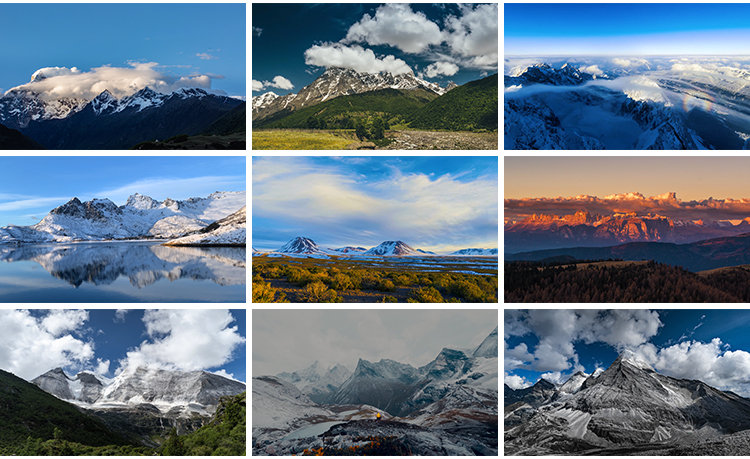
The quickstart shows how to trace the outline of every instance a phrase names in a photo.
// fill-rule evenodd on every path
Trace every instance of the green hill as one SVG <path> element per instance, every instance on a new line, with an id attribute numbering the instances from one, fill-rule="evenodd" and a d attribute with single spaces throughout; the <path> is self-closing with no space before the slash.
<path id="1" fill-rule="evenodd" d="M 498 130 L 498 74 L 494 74 L 483 79 L 470 82 L 456 88 L 433 100 L 428 104 L 411 114 L 407 119 L 410 128 L 418 129 L 437 130 L 464 131 L 477 129 Z"/>
<path id="2" fill-rule="evenodd" d="M 410 90 L 383 89 L 347 96 L 342 96 L 308 107 L 290 113 L 286 112 L 277 117 L 273 115 L 259 122 L 254 123 L 253 128 L 303 128 L 354 129 L 354 120 L 366 120 L 371 116 L 385 117 L 389 121 L 398 122 L 426 105 L 438 96 L 434 93 L 421 89 Z"/>
<path id="3" fill-rule="evenodd" d="M 212 123 L 199 133 L 201 135 L 227 135 L 242 132 L 246 132 L 246 102 L 242 103 Z"/>
<path id="4" fill-rule="evenodd" d="M 233 396 L 222 397 L 215 413 L 210 422 L 196 431 L 186 435 L 179 436 L 173 431 L 161 450 L 161 455 L 166 456 L 188 455 L 193 456 L 208 456 L 212 455 L 231 456 L 246 455 L 246 392 Z"/>
<path id="5" fill-rule="evenodd" d="M 99 420 L 83 413 L 73 405 L 59 399 L 28 382 L 10 373 L 0 370 L 0 455 L 24 454 L 43 455 L 49 452 L 64 455 L 71 455 L 81 448 L 112 446 L 113 448 L 126 447 L 131 451 L 140 449 L 122 437 L 112 432 Z"/>

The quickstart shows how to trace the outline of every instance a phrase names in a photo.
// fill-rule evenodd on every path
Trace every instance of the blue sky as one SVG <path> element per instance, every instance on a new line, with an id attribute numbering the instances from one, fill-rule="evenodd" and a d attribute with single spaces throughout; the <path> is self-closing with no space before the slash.
<path id="1" fill-rule="evenodd" d="M 311 83 L 329 66 L 347 67 L 376 74 L 380 69 L 403 74 L 408 67 L 417 75 L 422 71 L 425 79 L 445 86 L 449 80 L 462 84 L 497 72 L 498 44 L 498 4 L 387 4 L 332 3 L 318 4 L 252 4 L 253 96 L 269 91 L 282 95 L 294 92 Z"/>
<path id="2" fill-rule="evenodd" d="M 639 310 L 575 310 L 539 309 L 535 310 L 505 310 L 504 340 L 505 382 L 515 388 L 531 385 L 543 377 L 553 382 L 563 382 L 578 370 L 590 374 L 598 368 L 606 369 L 623 350 L 632 350 L 640 358 L 651 364 L 657 372 L 681 379 L 697 379 L 723 390 L 731 390 L 743 396 L 750 396 L 750 337 L 747 333 L 750 317 L 750 310 L 689 309 Z"/>
<path id="3" fill-rule="evenodd" d="M 246 313 L 245 309 L 231 310 L 212 309 L 168 310 L 131 310 L 97 309 L 85 310 L 59 309 L 53 310 L 34 309 L 30 310 L 0 310 L 0 369 L 11 372 L 29 381 L 53 368 L 62 367 L 70 376 L 85 369 L 112 379 L 120 368 L 132 365 L 187 371 L 202 370 L 228 375 L 240 381 L 246 381 Z"/>
<path id="4" fill-rule="evenodd" d="M 506 55 L 628 55 L 710 54 L 714 55 L 747 53 L 746 43 L 750 40 L 750 27 L 747 20 L 750 15 L 750 4 L 682 3 L 659 4 L 645 3 L 629 3 L 625 4 L 609 3 L 509 3 L 504 5 L 504 46 Z"/>
<path id="5" fill-rule="evenodd" d="M 498 160 L 496 156 L 474 157 L 426 157 L 253 157 L 252 169 L 253 195 L 253 247 L 260 250 L 275 250 L 296 236 L 308 237 L 324 248 L 352 245 L 370 248 L 388 240 L 400 240 L 416 248 L 439 252 L 453 251 L 464 248 L 496 248 L 498 239 Z"/>
<path id="6" fill-rule="evenodd" d="M 192 197 L 204 197 L 216 191 L 242 191 L 246 189 L 246 157 L 201 157 L 197 156 L 175 157 L 108 157 L 85 156 L 24 157 L 0 156 L 0 227 L 12 224 L 23 226 L 36 224 L 54 208 L 64 204 L 74 197 L 78 197 L 82 202 L 96 198 L 108 198 L 118 205 L 124 205 L 128 197 L 136 192 L 161 201 L 167 198 L 182 200 Z"/>
<path id="7" fill-rule="evenodd" d="M 151 81 L 165 81 L 171 89 L 183 84 L 177 82 L 182 78 L 188 79 L 185 85 L 196 86 L 233 96 L 246 96 L 246 5 L 242 3 L 226 4 L 173 3 L 169 4 L 98 4 L 94 3 L 22 4 L 1 3 L 0 16 L 4 18 L 0 34 L 0 42 L 4 43 L 0 88 L 2 92 L 29 82 L 33 73 L 39 69 L 56 67 L 79 70 L 75 80 L 69 79 L 64 83 L 72 89 L 79 83 L 98 82 L 106 78 L 111 93 L 118 95 L 112 88 L 127 88 L 130 84 L 142 85 Z M 105 66 L 117 69 L 106 73 L 98 69 Z"/>

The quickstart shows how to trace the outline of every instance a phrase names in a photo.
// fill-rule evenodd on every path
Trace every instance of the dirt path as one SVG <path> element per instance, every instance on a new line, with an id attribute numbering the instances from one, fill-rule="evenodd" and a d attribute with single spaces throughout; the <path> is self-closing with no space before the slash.
<path id="1" fill-rule="evenodd" d="M 378 147 L 377 150 L 494 150 L 498 150 L 498 133 L 447 132 L 417 131 L 391 131 L 386 133 L 387 137 L 394 139 L 392 143 L 385 147 Z"/>

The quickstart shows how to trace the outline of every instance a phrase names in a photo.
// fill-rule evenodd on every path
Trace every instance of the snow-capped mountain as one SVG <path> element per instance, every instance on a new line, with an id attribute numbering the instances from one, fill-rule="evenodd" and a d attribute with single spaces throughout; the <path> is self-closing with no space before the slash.
<path id="1" fill-rule="evenodd" d="M 322 253 L 322 251 L 314 241 L 310 239 L 303 237 L 297 237 L 290 241 L 279 249 L 277 252 L 282 253 L 300 253 L 311 254 Z"/>
<path id="2" fill-rule="evenodd" d="M 350 69 L 330 67 L 310 85 L 304 87 L 296 94 L 292 93 L 281 97 L 274 97 L 268 96 L 269 93 L 253 98 L 253 120 L 260 120 L 282 110 L 295 110 L 322 102 L 343 95 L 348 95 L 388 88 L 409 90 L 421 88 L 441 95 L 456 86 L 442 88 L 437 84 L 426 81 L 410 73 L 396 75 L 386 72 L 376 74 L 360 73 Z M 258 98 L 257 104 L 258 108 L 254 107 Z"/>
<path id="3" fill-rule="evenodd" d="M 650 365 L 631 354 L 623 353 L 601 375 L 586 378 L 578 391 L 557 397 L 538 407 L 518 403 L 506 409 L 506 418 L 523 419 L 520 423 L 511 427 L 506 422 L 505 451 L 511 454 L 560 454 L 570 452 L 573 444 L 576 452 L 605 448 L 622 448 L 652 444 L 684 444 L 750 428 L 750 401 L 730 392 L 723 392 L 696 380 L 676 379 L 656 373 Z M 524 416 L 518 416 L 519 412 L 525 412 Z"/>
<path id="4" fill-rule="evenodd" d="M 216 221 L 207 226 L 196 233 L 170 241 L 165 245 L 172 245 L 176 246 L 183 245 L 246 245 L 246 206 L 243 206 L 240 210 L 222 219 Z"/>
<path id="5" fill-rule="evenodd" d="M 462 255 L 483 256 L 498 255 L 498 248 L 468 248 L 452 252 L 451 255 Z"/>
<path id="6" fill-rule="evenodd" d="M 258 96 L 252 97 L 251 101 L 253 114 L 257 113 L 257 112 L 271 104 L 275 99 L 279 97 L 278 95 L 271 91 L 270 91 Z"/>
<path id="7" fill-rule="evenodd" d="M 326 399 L 325 403 L 342 404 L 368 404 L 384 410 L 395 416 L 403 416 L 418 410 L 441 399 L 452 389 L 459 385 L 497 391 L 498 383 L 497 328 L 476 349 L 464 350 L 444 348 L 433 361 L 419 368 L 387 359 L 375 363 L 360 359 L 354 373 L 336 392 Z"/>
<path id="8" fill-rule="evenodd" d="M 341 253 L 362 253 L 367 251 L 367 249 L 363 247 L 359 247 L 345 246 L 347 247 L 335 248 L 331 248 L 330 250 Z"/>
<path id="9" fill-rule="evenodd" d="M 413 255 L 417 255 L 419 252 L 407 244 L 401 241 L 386 241 L 364 252 L 365 255 L 394 256 Z"/>
<path id="10" fill-rule="evenodd" d="M 742 77 L 747 71 L 731 63 L 725 66 L 669 64 L 669 59 L 661 60 L 659 65 L 650 65 L 643 59 L 635 59 L 642 64 L 602 72 L 597 66 L 539 63 L 513 68 L 505 77 L 505 149 L 671 149 L 745 149 L 750 138 L 750 120 L 748 116 L 750 87 Z M 596 75 L 585 72 L 592 67 Z"/>
<path id="11" fill-rule="evenodd" d="M 0 97 L 0 123 L 10 128 L 22 130 L 32 121 L 63 119 L 82 110 L 90 102 L 84 99 L 74 98 L 63 98 L 52 100 L 45 100 L 35 93 L 28 90 L 15 89 L 9 91 Z"/>
<path id="12" fill-rule="evenodd" d="M 215 192 L 205 198 L 192 198 L 182 201 L 167 199 L 160 203 L 149 197 L 136 194 L 129 197 L 125 205 L 119 207 L 108 199 L 94 199 L 83 203 L 75 197 L 68 202 L 54 209 L 38 223 L 32 226 L 9 226 L 0 228 L 0 242 L 30 243 L 39 242 L 64 242 L 147 237 L 168 238 L 178 237 L 200 229 L 235 212 L 245 206 L 245 192 Z"/>
<path id="13" fill-rule="evenodd" d="M 504 229 L 505 237 L 505 251 L 510 253 L 524 251 L 569 247 L 599 247 L 631 242 L 656 242 L 689 243 L 713 238 L 733 236 L 750 232 L 750 223 L 743 221 L 736 225 L 729 222 L 721 222 L 702 220 L 677 220 L 656 214 L 618 213 L 607 215 L 592 214 L 585 211 L 579 211 L 574 214 L 560 216 L 553 214 L 535 214 Z"/>
<path id="14" fill-rule="evenodd" d="M 51 370 L 31 381 L 37 386 L 61 399 L 76 403 L 84 406 L 101 409 L 152 404 L 164 413 L 176 407 L 190 407 L 193 411 L 203 414 L 211 412 L 219 402 L 219 397 L 227 395 L 236 395 L 246 390 L 246 384 L 204 371 L 172 371 L 139 367 L 127 368 L 112 380 L 89 372 L 81 372 L 71 377 L 59 368 Z"/>
<path id="15" fill-rule="evenodd" d="M 306 369 L 292 373 L 284 372 L 276 375 L 276 377 L 293 384 L 312 400 L 317 403 L 322 403 L 330 394 L 334 392 L 351 376 L 352 372 L 342 365 L 338 364 L 330 368 L 326 369 L 317 361 Z"/>

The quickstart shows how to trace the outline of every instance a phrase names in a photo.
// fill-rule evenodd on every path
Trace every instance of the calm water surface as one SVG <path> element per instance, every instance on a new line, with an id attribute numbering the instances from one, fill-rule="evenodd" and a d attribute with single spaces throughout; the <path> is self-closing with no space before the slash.
<path id="1" fill-rule="evenodd" d="M 183 247 L 167 247 L 154 242 L 115 242 L 105 243 L 0 245 L 0 302 L 231 302 L 244 303 L 246 299 L 246 249 L 221 247 L 211 248 Z"/>

